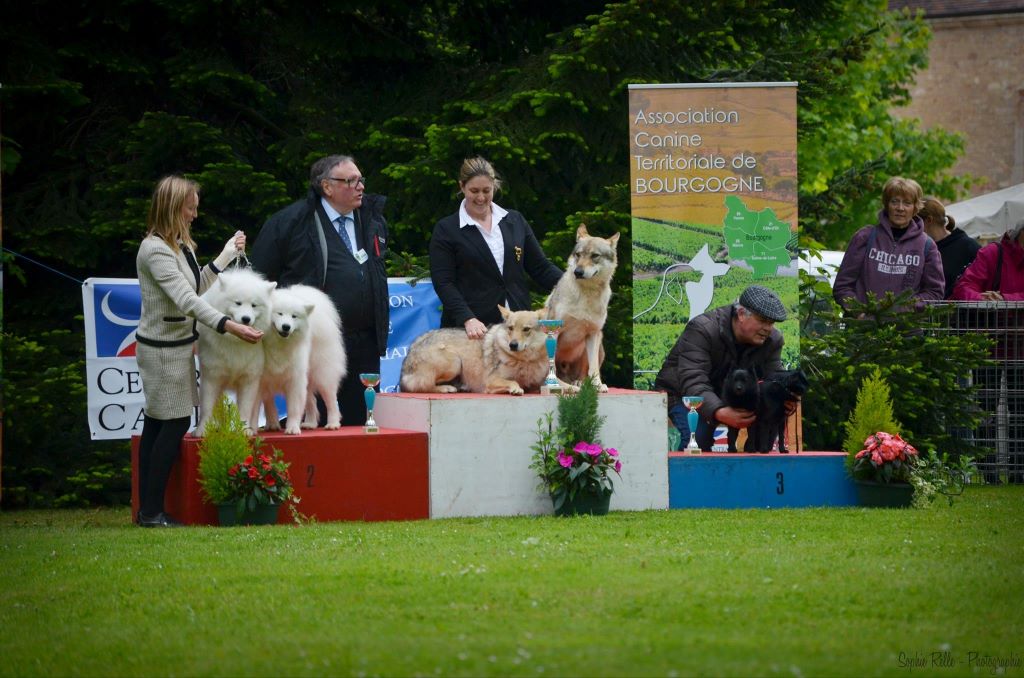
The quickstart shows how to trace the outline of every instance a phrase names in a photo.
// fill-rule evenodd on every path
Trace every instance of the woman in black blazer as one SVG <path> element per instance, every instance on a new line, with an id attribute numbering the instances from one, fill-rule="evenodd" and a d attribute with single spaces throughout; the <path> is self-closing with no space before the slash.
<path id="1" fill-rule="evenodd" d="M 505 209 L 493 202 L 493 194 L 502 187 L 491 164 L 480 156 L 464 160 L 459 175 L 459 186 L 464 198 L 457 212 L 438 221 L 435 225 L 429 248 L 431 275 L 435 290 L 443 305 L 441 325 L 445 327 L 463 327 L 470 338 L 478 339 L 484 336 L 488 325 L 502 322 L 498 306 L 503 305 L 514 311 L 531 309 L 527 273 L 544 291 L 551 292 L 563 272 L 548 260 L 528 223 L 519 212 Z"/>

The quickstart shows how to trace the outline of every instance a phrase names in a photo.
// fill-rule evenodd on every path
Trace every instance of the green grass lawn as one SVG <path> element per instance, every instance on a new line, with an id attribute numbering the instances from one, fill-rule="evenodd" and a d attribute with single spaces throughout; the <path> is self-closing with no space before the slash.
<path id="1" fill-rule="evenodd" d="M 608 517 L 465 519 L 391 523 L 328 523 L 299 527 L 145 530 L 128 526 L 128 510 L 21 512 L 0 514 L 0 675 L 515 675 L 519 676 L 690 675 L 996 675 L 983 657 L 1013 662 L 1004 675 L 1024 675 L 1024 487 L 971 487 L 955 506 L 918 510 L 840 509 L 768 510 L 690 510 L 613 514 Z M 954 666 L 931 666 L 932 653 L 944 653 Z"/>

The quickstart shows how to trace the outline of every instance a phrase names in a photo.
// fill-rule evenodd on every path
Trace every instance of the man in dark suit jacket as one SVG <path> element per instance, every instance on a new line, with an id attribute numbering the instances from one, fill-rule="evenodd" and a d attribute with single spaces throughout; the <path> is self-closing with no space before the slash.
<path id="1" fill-rule="evenodd" d="M 504 209 L 490 200 L 494 190 L 500 186 L 489 163 L 481 158 L 473 158 L 465 162 L 459 184 L 466 196 L 457 212 L 436 222 L 429 246 L 431 275 L 435 290 L 443 305 L 441 326 L 466 328 L 468 336 L 482 338 L 484 326 L 502 322 L 498 306 L 506 306 L 513 311 L 531 309 L 527 274 L 546 292 L 551 292 L 563 272 L 547 259 L 531 227 L 520 212 Z"/>
<path id="2" fill-rule="evenodd" d="M 254 268 L 281 285 L 307 284 L 323 291 L 334 301 L 341 317 L 348 371 L 337 396 L 344 426 L 353 426 L 365 424 L 366 408 L 359 373 L 380 372 L 380 357 L 386 352 L 389 324 L 387 275 L 384 264 L 388 233 L 382 210 L 386 199 L 379 195 L 364 194 L 365 181 L 351 156 L 332 155 L 317 161 L 310 170 L 310 195 L 272 215 L 263 226 L 253 247 L 252 262 Z"/>

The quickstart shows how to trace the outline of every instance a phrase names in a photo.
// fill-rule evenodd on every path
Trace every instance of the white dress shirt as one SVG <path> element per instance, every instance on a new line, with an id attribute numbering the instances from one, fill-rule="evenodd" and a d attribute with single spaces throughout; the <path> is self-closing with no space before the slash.
<path id="1" fill-rule="evenodd" d="M 491 209 L 492 223 L 490 233 L 487 232 L 481 224 L 471 217 L 466 209 L 466 202 L 464 198 L 459 209 L 459 218 L 460 228 L 473 226 L 477 228 L 485 240 L 499 270 L 503 276 L 504 253 L 504 244 L 501 230 L 498 225 L 508 212 L 496 203 L 491 202 Z"/>
<path id="2" fill-rule="evenodd" d="M 326 199 L 322 197 L 321 203 L 329 220 L 334 224 L 337 224 L 337 219 L 340 217 L 344 219 L 344 227 L 349 237 L 349 241 L 352 245 L 353 250 L 358 247 L 355 231 L 354 220 L 354 212 L 350 212 L 346 214 L 342 214 L 335 210 Z"/>

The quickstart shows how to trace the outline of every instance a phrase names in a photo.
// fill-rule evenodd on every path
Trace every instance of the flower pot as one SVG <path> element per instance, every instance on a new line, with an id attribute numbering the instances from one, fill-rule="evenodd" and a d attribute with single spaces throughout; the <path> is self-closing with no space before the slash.
<path id="1" fill-rule="evenodd" d="M 606 515 L 609 509 L 612 490 L 605 490 L 599 493 L 595 493 L 584 491 L 578 492 L 572 500 L 568 498 L 561 506 L 554 511 L 556 516 L 566 516 L 586 514 L 593 515 Z"/>
<path id="2" fill-rule="evenodd" d="M 260 504 L 252 511 L 237 512 L 237 502 L 217 504 L 219 521 L 221 526 L 249 525 L 271 525 L 277 522 L 281 504 Z"/>
<path id="3" fill-rule="evenodd" d="M 860 505 L 868 507 L 895 508 L 906 508 L 912 505 L 914 490 L 913 486 L 908 483 L 882 483 L 864 480 L 855 480 L 856 489 Z"/>

